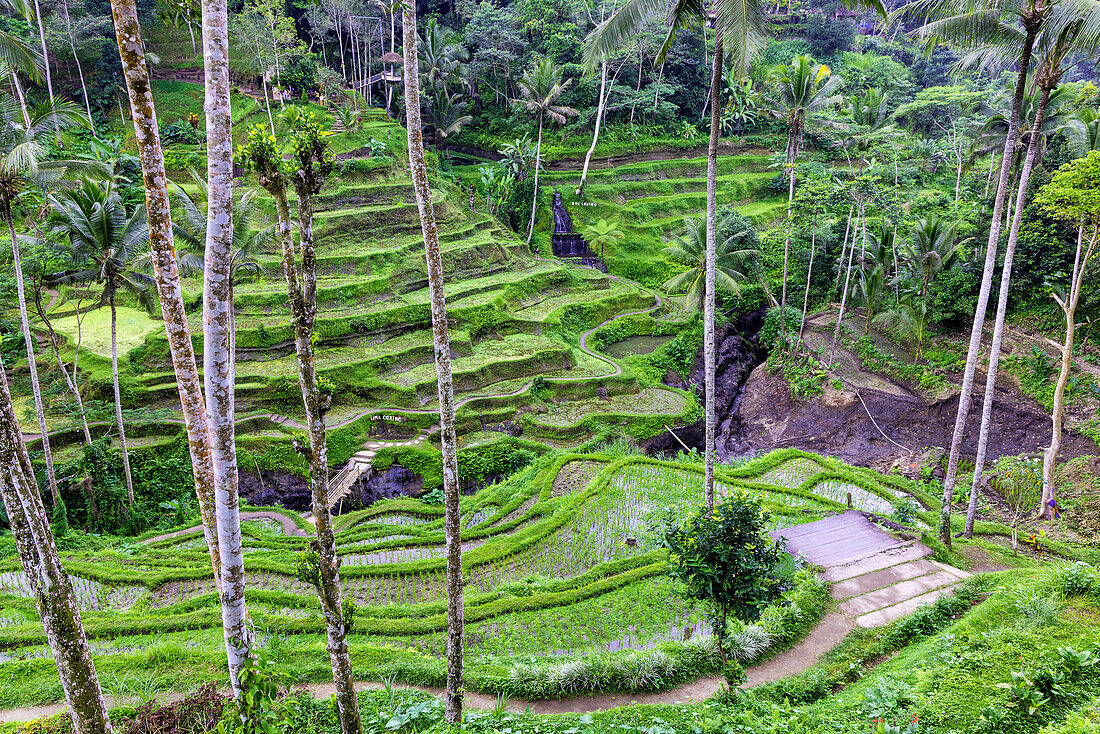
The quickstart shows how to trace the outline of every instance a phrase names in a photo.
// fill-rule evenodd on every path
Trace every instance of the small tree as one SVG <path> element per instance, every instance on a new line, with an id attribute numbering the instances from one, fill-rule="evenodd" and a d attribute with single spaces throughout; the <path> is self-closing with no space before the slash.
<path id="1" fill-rule="evenodd" d="M 670 575 L 684 585 L 682 592 L 685 597 L 701 601 L 707 606 L 715 636 L 719 639 L 722 658 L 726 659 L 724 644 L 730 615 L 743 622 L 753 622 L 759 619 L 766 607 L 776 602 L 790 586 L 790 577 L 784 570 L 785 553 L 781 543 L 767 535 L 766 526 L 769 515 L 762 508 L 760 499 L 742 490 L 730 494 L 712 508 L 703 505 L 678 526 L 670 523 L 662 535 L 662 544 L 669 549 Z"/>

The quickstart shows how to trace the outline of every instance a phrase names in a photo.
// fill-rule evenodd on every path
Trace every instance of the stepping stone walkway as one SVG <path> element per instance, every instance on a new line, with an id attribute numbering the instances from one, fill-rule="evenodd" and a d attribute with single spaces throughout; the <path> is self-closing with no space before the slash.
<path id="1" fill-rule="evenodd" d="M 773 537 L 786 539 L 788 551 L 824 569 L 824 577 L 830 584 L 830 594 L 839 604 L 840 610 L 858 625 L 866 628 L 883 626 L 937 600 L 940 596 L 951 592 L 969 573 L 930 559 L 931 549 L 916 541 L 901 541 L 883 531 L 858 512 L 850 511 L 837 516 L 772 532 Z"/>

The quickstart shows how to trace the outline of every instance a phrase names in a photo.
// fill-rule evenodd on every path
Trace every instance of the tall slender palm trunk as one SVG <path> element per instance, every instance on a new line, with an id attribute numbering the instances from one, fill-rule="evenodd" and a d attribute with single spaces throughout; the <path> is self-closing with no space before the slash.
<path id="1" fill-rule="evenodd" d="M 606 104 L 610 93 L 605 91 L 606 87 L 608 70 L 608 62 L 605 57 L 601 62 L 601 76 L 596 117 L 592 142 L 586 155 L 579 184 L 575 192 L 577 196 L 582 194 L 586 181 L 591 160 L 597 145 Z"/>
<path id="2" fill-rule="evenodd" d="M 207 210 L 203 302 L 203 374 L 214 491 L 224 641 L 228 652 L 231 681 L 235 695 L 241 696 L 239 671 L 252 646 L 246 611 L 243 542 L 240 525 L 238 483 L 239 479 L 235 443 L 235 361 L 233 329 L 232 268 L 233 146 L 230 110 L 228 16 L 226 0 L 202 0 L 201 9 L 205 88 L 204 105 L 207 139 Z"/>
<path id="3" fill-rule="evenodd" d="M 788 140 L 787 158 L 786 162 L 788 170 L 789 183 L 787 213 L 787 223 L 784 241 L 783 272 L 783 279 L 780 302 L 780 315 L 781 333 L 786 341 L 786 321 L 785 314 L 790 242 L 792 224 L 793 204 L 793 197 L 795 186 L 795 164 L 799 150 L 798 138 L 794 134 Z"/>
<path id="4" fill-rule="evenodd" d="M 526 244 L 530 249 L 535 223 L 538 197 L 539 174 L 541 165 L 541 143 L 543 135 L 543 124 L 544 120 L 543 113 L 539 113 L 539 125 L 536 149 L 536 155 L 534 175 L 534 188 L 528 234 L 527 233 Z"/>
<path id="5" fill-rule="evenodd" d="M 9 202 L 4 202 L 2 214 L 7 221 L 11 242 L 22 333 L 24 338 L 37 421 L 41 438 L 43 452 L 52 504 L 56 506 L 59 500 L 56 477 L 49 440 L 49 432 L 45 419 L 44 406 L 38 376 L 34 345 L 35 341 L 30 326 L 25 291 L 25 286 L 21 262 L 21 256 Z"/>
<path id="6" fill-rule="evenodd" d="M 712 507 L 715 501 L 715 483 L 716 397 L 716 336 L 715 331 L 717 247 L 717 163 L 720 128 L 720 105 L 712 102 L 711 107 L 707 168 L 705 291 L 704 300 L 704 309 L 705 423 L 705 448 L 704 499 L 707 506 Z M 716 27 L 710 89 L 711 100 L 717 100 L 720 93 L 723 55 L 723 41 L 721 29 Z"/>
<path id="7" fill-rule="evenodd" d="M 442 262 L 424 154 L 419 103 L 419 77 L 417 53 L 417 32 L 415 3 L 407 0 L 402 5 L 403 15 L 405 100 L 410 167 L 423 233 L 428 274 L 433 330 L 433 345 L 437 369 L 445 514 L 446 578 L 448 619 L 447 648 L 447 676 L 445 700 L 445 722 L 458 725 L 462 718 L 464 623 L 461 541 L 455 412 L 450 345 L 447 320 Z"/>
<path id="8" fill-rule="evenodd" d="M 808 298 L 810 290 L 812 274 L 812 270 L 815 257 L 816 243 L 816 224 L 817 216 L 815 211 L 811 224 L 811 252 L 807 269 L 806 286 L 804 296 L 804 300 L 796 346 L 801 344 L 802 342 L 808 309 Z"/>
<path id="9" fill-rule="evenodd" d="M 119 378 L 118 366 L 117 319 L 115 297 L 113 289 L 108 298 L 111 315 L 112 379 L 115 402 L 115 413 L 120 445 L 122 452 L 124 474 L 129 506 L 133 508 L 135 501 L 131 468 L 125 434 Z"/>
<path id="10" fill-rule="evenodd" d="M 166 172 L 135 0 L 112 0 L 112 11 L 142 169 L 150 243 L 154 273 L 184 420 L 204 535 L 217 583 L 221 586 L 214 471 L 202 382 L 199 376 L 188 320 L 184 307 L 177 259 L 175 255 Z M 231 676 L 243 661 L 233 648 L 229 650 Z"/>
<path id="11" fill-rule="evenodd" d="M 850 290 L 850 282 L 854 257 L 856 232 L 859 228 L 859 221 L 865 216 L 864 203 L 860 199 L 856 221 L 856 226 L 853 230 L 851 244 L 849 248 L 846 272 L 837 321 L 829 353 L 828 364 L 832 366 L 836 347 L 838 343 L 847 301 L 847 297 Z M 866 231 L 864 222 L 864 233 Z"/>
<path id="12" fill-rule="evenodd" d="M 1008 190 L 1023 99 L 1027 85 L 1027 76 L 1038 27 L 1028 24 L 1022 50 L 1012 110 L 1005 140 L 1004 152 L 992 214 L 982 279 L 975 311 L 949 453 L 943 492 L 939 530 L 941 540 L 950 548 L 951 542 L 951 509 L 966 425 L 969 413 L 985 320 L 995 267 L 1003 213 Z"/>
<path id="13" fill-rule="evenodd" d="M 966 538 L 972 537 L 978 496 L 985 466 L 995 390 L 1014 258 L 1014 254 L 1024 213 L 1028 185 L 1040 145 L 1041 134 L 1052 86 L 1043 84 L 1034 122 L 1030 134 L 1028 149 L 1020 174 L 1015 206 L 1004 257 L 990 352 L 974 471 L 964 529 Z"/>
<path id="14" fill-rule="evenodd" d="M 0 496 L 6 509 L 21 564 L 44 627 L 71 717 L 75 734 L 109 734 L 113 731 L 81 620 L 78 601 L 69 577 L 62 567 L 43 503 L 35 482 L 31 462 L 21 435 L 6 380 L 0 379 Z"/>
<path id="15" fill-rule="evenodd" d="M 46 41 L 44 31 L 44 25 L 38 0 L 33 0 L 33 6 L 39 34 L 44 70 L 47 87 L 47 92 L 51 101 L 54 99 L 52 83 L 52 75 Z M 59 121 L 54 120 L 55 134 L 55 139 L 59 146 L 61 142 Z"/>
<path id="16" fill-rule="evenodd" d="M 1056 490 L 1054 480 L 1055 460 L 1060 449 L 1062 434 L 1062 424 L 1065 392 L 1072 365 L 1075 334 L 1075 314 L 1079 301 L 1085 274 L 1090 260 L 1096 249 L 1100 229 L 1094 226 L 1089 245 L 1083 254 L 1084 226 L 1083 221 L 1079 228 L 1074 264 L 1069 289 L 1065 299 L 1057 299 L 1064 313 L 1066 324 L 1066 331 L 1062 349 L 1060 370 L 1055 389 L 1052 412 L 1052 436 L 1050 445 L 1044 451 L 1043 474 L 1043 487 L 1039 512 L 1040 519 L 1050 519 L 1053 515 L 1056 502 Z"/>
<path id="17" fill-rule="evenodd" d="M 71 52 L 75 61 L 85 103 L 86 111 L 93 136 L 98 137 L 90 105 L 90 100 L 86 85 L 85 78 L 80 60 L 76 50 L 67 4 L 67 0 L 62 0 L 61 8 L 65 24 Z"/>

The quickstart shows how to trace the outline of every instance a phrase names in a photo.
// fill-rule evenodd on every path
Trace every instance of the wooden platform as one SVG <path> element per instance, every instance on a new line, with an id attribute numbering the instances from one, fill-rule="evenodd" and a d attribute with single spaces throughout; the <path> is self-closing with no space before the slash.
<path id="1" fill-rule="evenodd" d="M 823 569 L 823 577 L 831 583 L 830 593 L 840 604 L 840 609 L 862 627 L 882 626 L 908 614 L 948 593 L 970 574 L 959 569 L 928 559 L 933 552 L 921 543 L 893 537 L 875 525 L 858 512 L 851 512 L 772 532 L 772 536 L 786 541 L 788 551 Z"/>

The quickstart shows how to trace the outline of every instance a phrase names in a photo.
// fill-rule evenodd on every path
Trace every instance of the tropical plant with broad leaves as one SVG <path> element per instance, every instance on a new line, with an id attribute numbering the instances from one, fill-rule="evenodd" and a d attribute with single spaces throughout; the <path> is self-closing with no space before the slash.
<path id="1" fill-rule="evenodd" d="M 759 251 L 756 246 L 756 234 L 751 225 L 744 217 L 730 213 L 719 222 L 716 267 L 716 284 L 719 289 L 735 295 L 740 294 L 741 284 L 747 281 L 753 272 Z M 685 271 L 667 280 L 662 287 L 670 293 L 686 293 L 686 305 L 693 310 L 701 310 L 705 295 L 705 275 L 707 251 L 706 240 L 706 223 L 704 218 L 692 218 L 687 221 L 684 231 L 662 250 L 671 261 L 687 267 Z"/>

